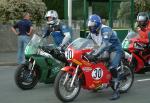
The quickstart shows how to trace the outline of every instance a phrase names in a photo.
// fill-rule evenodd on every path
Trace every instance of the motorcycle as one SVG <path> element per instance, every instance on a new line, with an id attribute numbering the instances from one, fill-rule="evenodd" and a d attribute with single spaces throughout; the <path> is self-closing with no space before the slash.
<path id="1" fill-rule="evenodd" d="M 108 68 L 109 63 L 108 61 L 110 57 L 105 53 L 99 57 L 95 58 L 97 59 L 93 61 L 89 61 L 89 60 L 86 56 L 87 53 L 90 53 L 98 47 L 92 40 L 84 38 L 78 38 L 70 44 L 67 48 L 65 52 L 65 55 L 67 59 L 70 64 L 69 66 L 66 66 L 61 69 L 57 75 L 54 83 L 55 93 L 58 99 L 59 99 L 64 102 L 68 102 L 72 101 L 77 97 L 80 92 L 80 90 L 81 88 L 94 91 L 101 90 L 105 88 L 111 87 L 114 91 L 114 88 L 112 80 L 112 76 Z M 132 71 L 128 65 L 124 64 L 124 59 L 123 57 L 120 63 L 120 66 L 117 68 L 119 72 L 120 84 L 119 91 L 122 93 L 127 92 L 130 88 L 131 87 L 134 80 L 134 76 Z"/>
<path id="2" fill-rule="evenodd" d="M 137 38 L 138 34 L 132 31 L 129 31 L 127 35 L 123 41 L 122 44 L 122 48 L 126 51 L 125 55 L 126 61 L 127 62 L 130 64 L 133 69 L 134 72 L 140 74 L 142 74 L 148 71 L 150 71 L 150 52 L 149 45 L 141 41 Z"/>
<path id="3" fill-rule="evenodd" d="M 42 37 L 35 34 L 34 34 L 32 38 L 28 44 L 25 49 L 25 56 L 26 60 L 25 64 L 19 65 L 16 71 L 15 76 L 15 82 L 18 87 L 24 90 L 28 90 L 34 88 L 38 82 L 45 83 L 45 84 L 52 83 L 53 83 L 56 76 L 60 69 L 66 65 L 67 63 L 67 61 L 65 57 L 64 53 L 60 52 L 53 44 L 47 45 L 46 40 L 47 39 L 43 38 Z"/>

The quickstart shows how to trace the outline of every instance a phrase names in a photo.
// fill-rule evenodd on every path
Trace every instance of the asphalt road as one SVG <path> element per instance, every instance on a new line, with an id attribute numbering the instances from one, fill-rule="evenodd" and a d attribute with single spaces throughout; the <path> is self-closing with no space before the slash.
<path id="1" fill-rule="evenodd" d="M 0 103 L 61 103 L 61 101 L 59 101 L 55 95 L 53 87 L 53 84 L 48 84 L 38 83 L 38 84 L 34 89 L 25 91 L 22 90 L 17 87 L 14 82 L 14 74 L 16 66 L 0 66 Z M 128 93 L 122 94 L 120 99 L 115 101 L 110 101 L 109 98 L 111 95 L 112 91 L 110 88 L 105 90 L 94 93 L 90 91 L 84 90 L 82 89 L 79 95 L 72 103 L 150 103 L 150 73 L 146 73 L 146 74 L 139 75 L 135 75 L 135 81 L 132 87 Z"/>

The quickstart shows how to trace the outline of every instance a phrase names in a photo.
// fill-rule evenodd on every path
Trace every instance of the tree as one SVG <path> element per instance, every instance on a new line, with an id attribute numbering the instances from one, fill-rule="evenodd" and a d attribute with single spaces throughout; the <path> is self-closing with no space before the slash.
<path id="1" fill-rule="evenodd" d="M 130 2 L 121 2 L 120 5 L 120 9 L 118 11 L 117 18 L 129 19 L 130 17 Z"/>
<path id="2" fill-rule="evenodd" d="M 61 19 L 65 18 L 64 17 L 64 0 L 43 0 L 45 3 L 47 7 L 47 10 L 56 10 L 58 12 L 60 20 Z"/>
<path id="3" fill-rule="evenodd" d="M 140 12 L 146 12 L 150 11 L 150 1 L 148 0 L 134 0 L 134 4 L 135 16 Z M 120 5 L 120 9 L 118 11 L 117 17 L 120 18 L 125 19 L 123 18 L 128 19 L 130 19 L 130 5 L 131 5 L 130 1 L 126 1 L 128 2 L 121 2 Z"/>
<path id="4" fill-rule="evenodd" d="M 42 21 L 45 14 L 46 8 L 46 6 L 44 2 L 41 1 L 43 0 L 0 0 L 0 15 L 1 19 L 0 17 L 1 22 L 6 23 L 7 23 L 12 20 L 16 20 L 21 19 L 24 12 L 29 12 L 32 16 L 32 20 L 36 22 L 36 24 L 40 24 Z"/>

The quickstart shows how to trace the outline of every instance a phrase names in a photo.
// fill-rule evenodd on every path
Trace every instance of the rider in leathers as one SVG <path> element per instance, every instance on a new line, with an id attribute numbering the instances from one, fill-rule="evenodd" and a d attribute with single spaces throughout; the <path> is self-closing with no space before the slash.
<path id="1" fill-rule="evenodd" d="M 142 43 L 148 44 L 149 43 L 150 35 L 150 22 L 148 14 L 145 12 L 140 12 L 139 14 L 138 12 L 137 19 L 137 31 L 139 35 L 138 38 L 139 42 L 144 42 Z"/>
<path id="2" fill-rule="evenodd" d="M 112 79 L 114 86 L 114 92 L 111 98 L 109 99 L 114 100 L 115 100 L 119 98 L 120 97 L 119 90 L 119 85 L 118 72 L 117 68 L 120 62 L 123 52 L 120 41 L 119 40 L 116 34 L 116 32 L 114 32 L 111 28 L 107 26 L 102 24 L 101 18 L 97 15 L 94 14 L 94 15 L 89 16 L 88 24 L 89 30 L 90 31 L 88 37 L 86 38 L 93 39 L 94 41 L 100 48 L 96 51 L 89 55 L 88 54 L 88 58 L 92 60 L 92 59 L 96 58 L 96 57 L 101 55 L 104 51 L 108 51 L 112 57 L 111 58 L 110 62 L 109 69 L 111 73 L 113 78 Z M 114 55 L 111 55 L 112 54 Z"/>
<path id="3" fill-rule="evenodd" d="M 71 33 L 69 27 L 61 22 L 60 21 L 58 18 L 58 16 L 57 12 L 53 10 L 49 10 L 46 14 L 45 17 L 47 21 L 48 26 L 47 27 L 45 31 L 44 37 L 46 37 L 50 35 L 52 36 L 55 43 L 59 50 L 63 50 L 64 46 L 68 44 L 71 39 Z"/>

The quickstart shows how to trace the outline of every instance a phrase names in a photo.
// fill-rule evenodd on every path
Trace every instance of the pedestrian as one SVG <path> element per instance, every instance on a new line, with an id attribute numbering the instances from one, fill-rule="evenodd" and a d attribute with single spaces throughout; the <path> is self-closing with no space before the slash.
<path id="1" fill-rule="evenodd" d="M 87 38 L 91 39 L 99 46 L 98 50 L 92 53 L 87 56 L 89 60 L 95 60 L 93 59 L 99 56 L 103 53 L 107 51 L 109 54 L 110 52 L 110 62 L 109 69 L 112 75 L 112 80 L 114 87 L 114 91 L 112 97 L 109 99 L 114 100 L 115 100 L 119 98 L 120 97 L 119 88 L 119 76 L 117 68 L 119 65 L 123 52 L 121 45 L 121 43 L 115 32 L 109 27 L 103 24 L 102 25 L 102 21 L 100 17 L 101 16 L 99 16 L 95 14 L 94 14 L 90 16 L 89 15 L 88 25 L 89 31 L 90 31 L 88 36 Z"/>
<path id="2" fill-rule="evenodd" d="M 25 62 L 25 57 L 24 52 L 25 48 L 30 40 L 30 39 L 32 32 L 33 28 L 32 27 L 32 22 L 30 20 L 30 13 L 27 12 L 23 14 L 23 19 L 19 21 L 12 26 L 11 29 L 18 37 L 18 49 L 17 60 L 18 64 L 24 64 Z"/>

